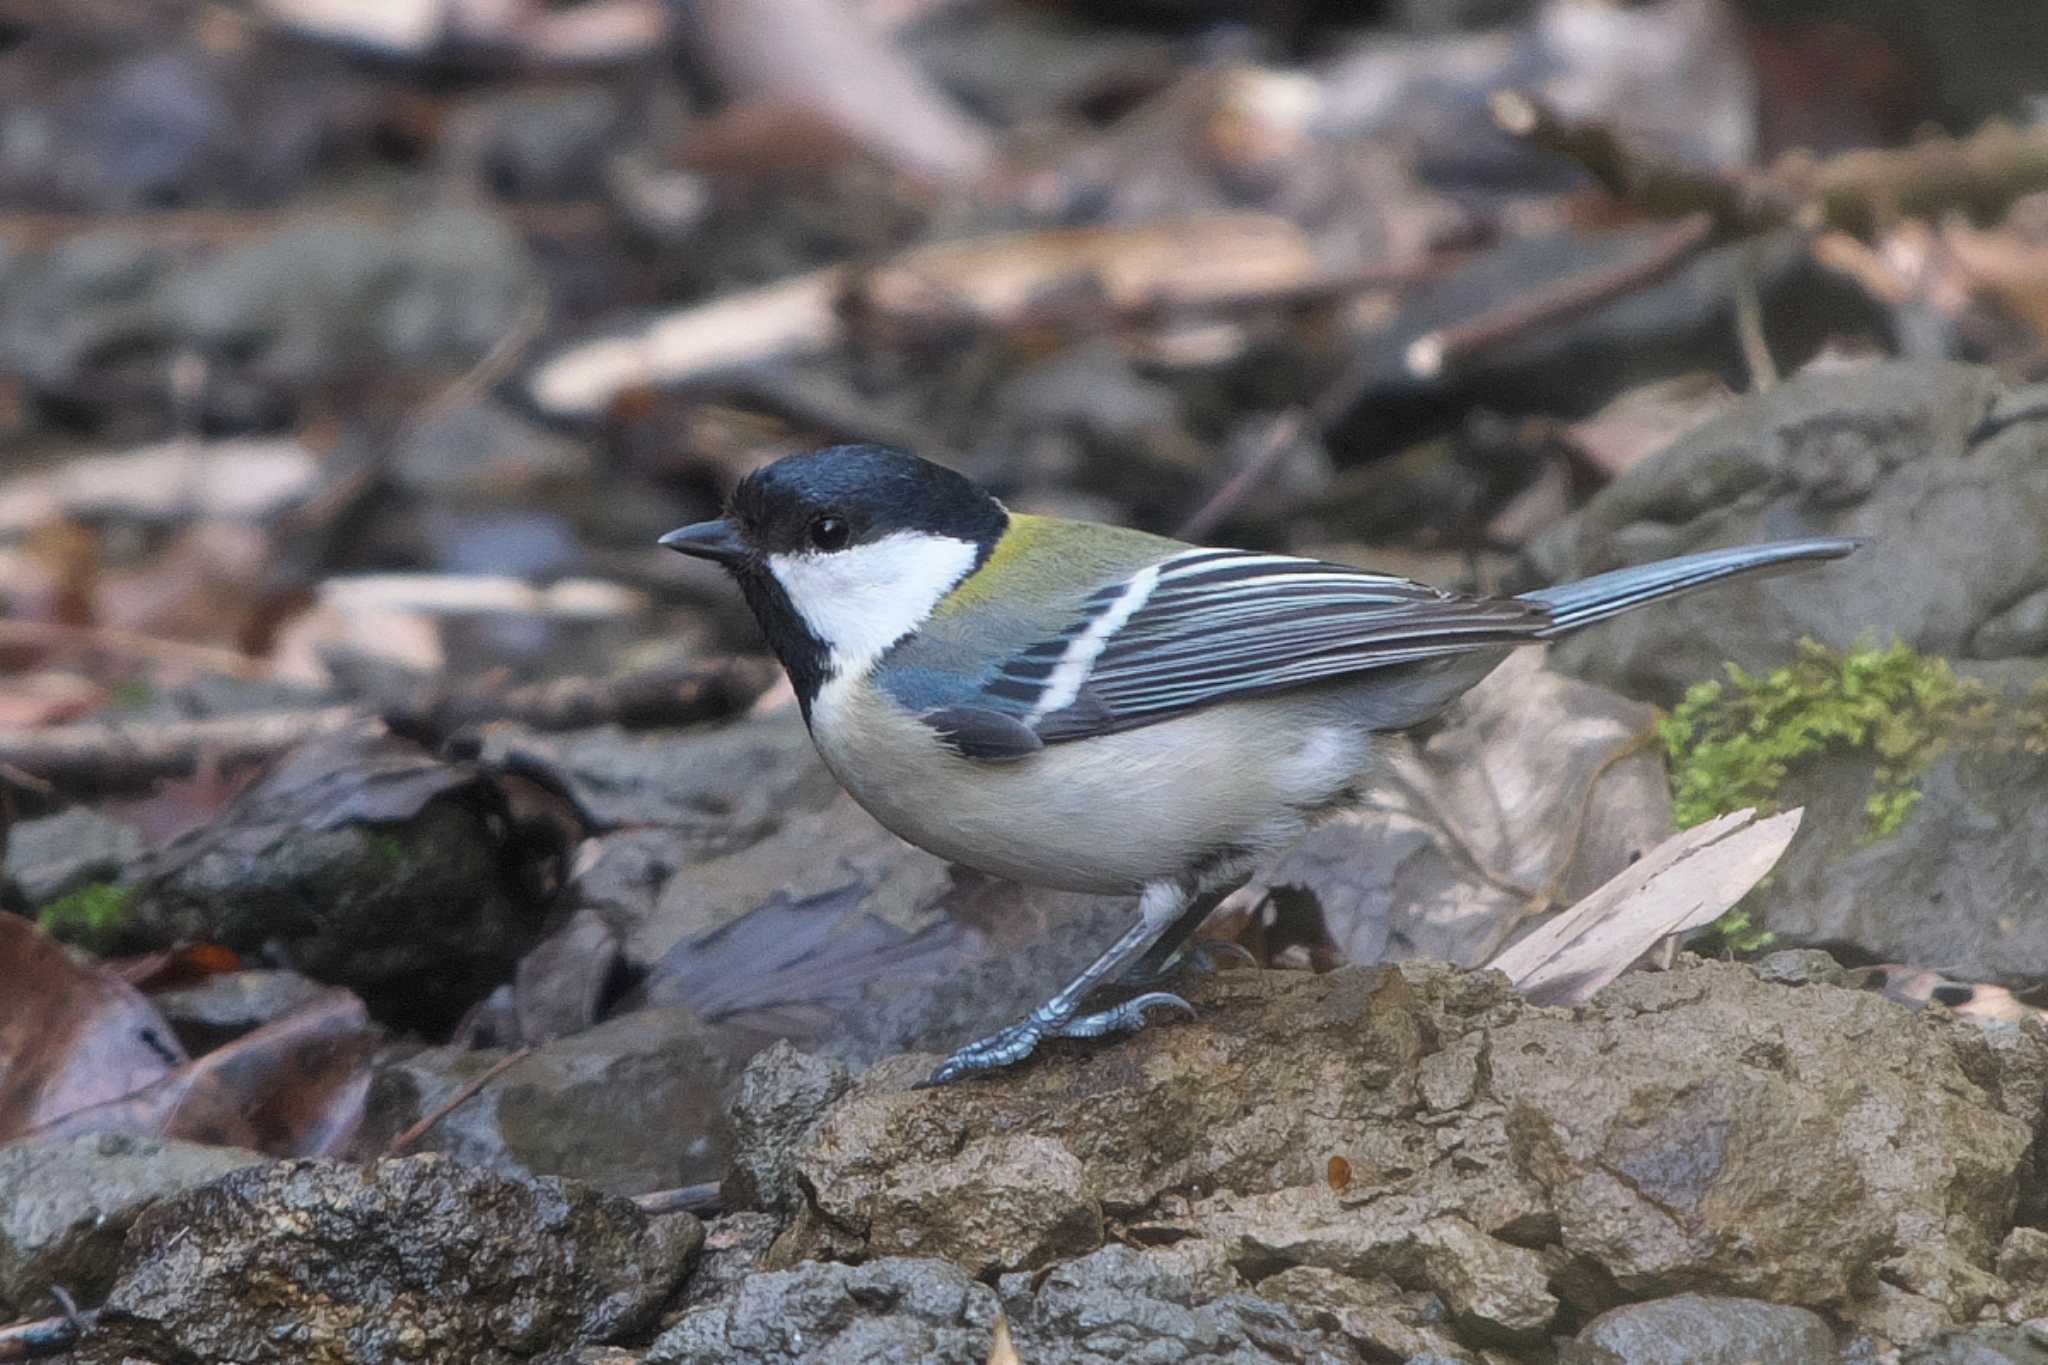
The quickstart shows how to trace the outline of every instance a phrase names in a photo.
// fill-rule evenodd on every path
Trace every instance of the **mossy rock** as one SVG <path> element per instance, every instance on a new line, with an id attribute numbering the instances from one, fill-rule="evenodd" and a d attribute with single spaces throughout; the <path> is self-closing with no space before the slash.
<path id="1" fill-rule="evenodd" d="M 2048 788 L 2048 682 L 2009 695 L 1903 645 L 1835 651 L 1807 641 L 1792 664 L 1760 674 L 1730 664 L 1726 680 L 1697 684 L 1660 728 L 1673 771 L 1675 816 L 1681 825 L 1695 824 L 1732 809 L 1807 807 L 1807 822 L 1779 871 L 1719 925 L 1722 946 L 1745 952 L 1775 940 L 1845 942 L 1871 954 L 1956 967 L 1961 946 L 1977 974 L 2023 979 L 2048 970 L 2048 922 L 2027 910 L 2048 861 L 2036 827 Z"/>

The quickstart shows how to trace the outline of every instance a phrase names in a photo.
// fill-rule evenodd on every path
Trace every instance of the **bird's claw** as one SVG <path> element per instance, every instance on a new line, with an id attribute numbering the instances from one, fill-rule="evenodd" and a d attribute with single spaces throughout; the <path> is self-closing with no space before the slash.
<path id="1" fill-rule="evenodd" d="M 1114 1033 L 1137 1031 L 1145 1026 L 1147 1010 L 1156 1007 L 1176 1008 L 1193 1018 L 1196 1010 L 1181 997 L 1164 992 L 1147 992 L 1109 1009 L 1062 1020 L 1041 1017 L 1036 1013 L 1023 1021 L 959 1048 L 936 1069 L 920 1088 L 935 1087 L 969 1075 L 1005 1068 L 1027 1059 L 1047 1037 L 1095 1038 Z"/>
<path id="2" fill-rule="evenodd" d="M 1153 1006 L 1177 1009 L 1191 1018 L 1197 1013 L 1188 1002 L 1176 995 L 1164 992 L 1149 992 L 1135 997 L 1109 1009 L 1081 1016 L 1068 1021 L 1055 1031 L 1058 1036 L 1074 1038 L 1092 1038 L 1120 1032 L 1135 1032 L 1146 1025 L 1145 1011 Z"/>

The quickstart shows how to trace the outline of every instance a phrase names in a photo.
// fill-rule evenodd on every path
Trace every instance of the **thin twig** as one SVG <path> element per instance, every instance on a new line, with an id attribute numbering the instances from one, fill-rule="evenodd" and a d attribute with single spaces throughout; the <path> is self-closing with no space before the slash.
<path id="1" fill-rule="evenodd" d="M 388 1157 L 401 1155 L 443 1119 L 470 1100 L 492 1081 L 532 1054 L 535 1049 L 530 1045 L 508 1054 L 462 1087 L 446 1101 L 395 1136 L 385 1148 L 384 1155 Z"/>
<path id="2" fill-rule="evenodd" d="M 28 620 L 0 619 L 0 646 L 48 650 L 63 649 L 91 650 L 140 658 L 247 680 L 261 680 L 270 676 L 271 668 L 265 661 L 235 651 L 149 636 L 116 628 L 76 626 Z"/>
<path id="3" fill-rule="evenodd" d="M 1540 328 L 1590 311 L 1665 277 L 1702 249 L 1713 236 L 1714 219 L 1703 212 L 1690 215 L 1662 233 L 1647 251 L 1630 260 L 1579 272 L 1454 326 L 1427 333 L 1413 341 L 1406 352 L 1407 369 L 1417 378 L 1432 379 L 1478 354 L 1530 334 Z"/>
<path id="4" fill-rule="evenodd" d="M 317 709 L 237 715 L 203 720 L 153 723 L 82 722 L 74 725 L 0 728 L 0 764 L 59 787 L 131 787 L 192 771 L 203 754 L 227 763 L 271 757 L 318 735 L 331 733 L 365 719 L 360 711 L 342 706 Z"/>
<path id="5" fill-rule="evenodd" d="M 56 1355 L 71 1349 L 97 1322 L 100 1310 L 92 1309 L 0 1326 L 0 1362 L 24 1361 Z"/>
<path id="6" fill-rule="evenodd" d="M 706 1183 L 644 1193 L 633 1197 L 631 1201 L 650 1217 L 682 1211 L 701 1215 L 719 1212 L 724 1208 L 722 1186 L 717 1182 Z"/>
<path id="7" fill-rule="evenodd" d="M 1760 293 L 1761 249 L 1758 241 L 1752 240 L 1743 247 L 1737 268 L 1734 289 L 1735 321 L 1738 341 L 1750 375 L 1752 389 L 1767 393 L 1779 383 L 1779 372 L 1765 333 Z"/>
<path id="8" fill-rule="evenodd" d="M 1210 534 L 1235 511 L 1253 489 L 1271 475 L 1285 456 L 1294 450 L 1302 439 L 1310 415 L 1303 409 L 1289 409 L 1272 421 L 1259 448 L 1247 462 L 1174 532 L 1177 539 L 1198 540 Z"/>

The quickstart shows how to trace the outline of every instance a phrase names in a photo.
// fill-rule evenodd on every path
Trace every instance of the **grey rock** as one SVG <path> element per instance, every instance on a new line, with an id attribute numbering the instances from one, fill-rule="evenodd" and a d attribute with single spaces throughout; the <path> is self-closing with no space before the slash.
<path id="1" fill-rule="evenodd" d="M 97 1331 L 82 1354 L 84 1365 L 112 1365 L 125 1359 L 178 1360 L 335 1359 L 382 1365 L 433 1357 L 496 1365 L 564 1357 L 576 1347 L 644 1331 L 685 1273 L 703 1238 L 701 1224 L 686 1214 L 651 1220 L 627 1202 L 566 1181 L 513 1179 L 425 1155 L 363 1167 L 308 1161 L 284 1162 L 235 1173 L 211 1185 L 159 1202 L 135 1224 Z"/>
<path id="2" fill-rule="evenodd" d="M 373 358 L 389 364 L 481 356 L 515 327 L 532 300 L 534 273 L 519 235 L 505 219 L 480 208 L 438 208 L 388 227 L 329 225 L 293 228 L 222 253 L 170 276 L 153 309 L 170 334 L 209 353 L 253 349 L 255 359 L 272 375 L 305 382 Z"/>
<path id="3" fill-rule="evenodd" d="M 1461 1365 L 1477 1365 L 1478 1357 L 1457 1342 L 1443 1302 L 1431 1293 L 1406 1290 L 1385 1278 L 1361 1279 L 1310 1266 L 1295 1266 L 1258 1282 L 1258 1295 L 1292 1306 L 1304 1321 L 1340 1333 L 1370 1360 L 1424 1358 Z"/>
<path id="4" fill-rule="evenodd" d="M 139 829 L 83 807 L 73 807 L 55 815 L 24 821 L 9 828 L 3 871 L 28 905 L 38 908 L 92 883 L 116 880 L 141 860 L 147 846 Z"/>
<path id="5" fill-rule="evenodd" d="M 2031 980 L 2048 971 L 2048 922 L 2011 912 L 2048 879 L 2048 763 L 2028 754 L 1974 754 L 1952 750 L 1937 757 L 1915 782 L 1922 796 L 1894 831 L 1873 840 L 1866 806 L 1876 756 L 1866 753 L 1828 753 L 1795 768 L 1780 792 L 1785 802 L 1807 807 L 1800 833 L 1752 904 L 1761 924 L 1788 941 L 1849 942 L 1884 961 L 1938 963 L 1954 977 L 1979 980 Z"/>
<path id="6" fill-rule="evenodd" d="M 547 430 L 500 403 L 484 400 L 433 414 L 406 432 L 393 451 L 392 478 L 407 491 L 423 497 L 485 498 L 508 501 L 522 495 L 539 496 L 553 487 L 588 479 L 592 473 L 591 446 Z"/>
<path id="7" fill-rule="evenodd" d="M 1560 1365 L 1833 1365 L 1839 1358 L 1832 1330 L 1820 1316 L 1804 1309 L 1746 1299 L 1696 1294 L 1683 1295 L 1615 1308 L 1592 1320 L 1560 1354 Z"/>
<path id="8" fill-rule="evenodd" d="M 2048 588 L 2027 595 L 1977 626 L 1968 642 L 1968 652 L 1973 658 L 2000 659 L 2025 656 L 2038 656 L 2048 652 Z"/>
<path id="9" fill-rule="evenodd" d="M 1055 1267 L 1033 1286 L 1027 1283 L 1004 1295 L 1018 1357 L 1038 1365 L 1115 1365 L 1119 1362 L 1229 1362 L 1233 1365 L 1292 1362 L 1338 1365 L 1356 1358 L 1349 1342 L 1335 1332 L 1307 1324 L 1294 1309 L 1244 1290 L 1219 1247 L 1198 1245 L 1151 1252 L 1114 1244 Z"/>
<path id="10" fill-rule="evenodd" d="M 1556 1314 L 1559 1303 L 1548 1287 L 1549 1274 L 1541 1255 L 1482 1233 L 1462 1218 L 1453 1216 L 1432 1220 L 1417 1231 L 1416 1242 L 1424 1275 L 1440 1295 L 1458 1325 L 1475 1340 L 1505 1342 L 1539 1340 Z"/>
<path id="11" fill-rule="evenodd" d="M 1968 1319 L 2004 1286 L 1989 1272 L 2024 1178 L 2041 1096 L 2019 1078 L 2048 1069 L 2048 1030 L 2013 1030 L 2001 1053 L 1974 1022 L 1906 1012 L 1871 994 L 1818 984 L 1787 990 L 1736 964 L 1685 962 L 1673 972 L 1628 974 L 1573 1011 L 1530 1007 L 1492 973 L 1456 974 L 1429 963 L 1328 973 L 1224 972 L 1195 983 L 1198 1020 L 1155 1027 L 1110 1047 L 1052 1046 L 1030 1066 L 969 1086 L 908 1089 L 930 1060 L 910 1056 L 880 1067 L 833 1106 L 797 1159 L 806 1205 L 775 1251 L 780 1264 L 822 1251 L 841 1256 L 937 1250 L 980 1275 L 1055 1262 L 1086 1246 L 1087 1212 L 1113 1210 L 1125 1238 L 1212 1240 L 1245 1277 L 1301 1265 L 1363 1280 L 1385 1277 L 1441 1299 L 1466 1333 L 1541 1334 L 1558 1294 L 1572 1312 L 1602 1312 L 1615 1299 L 1692 1289 L 1789 1303 L 1919 1335 Z M 1425 1063 L 1470 1042 L 1470 1083 L 1425 1082 Z M 1030 1168 L 1044 1191 L 1035 1206 L 1005 1197 L 1001 1173 Z M 1559 1276 L 1551 1257 L 1586 1271 Z"/>
<path id="12" fill-rule="evenodd" d="M 725 1297 L 692 1313 L 660 1337 L 646 1356 L 647 1365 L 719 1365 L 740 1359 L 756 1365 L 867 1365 L 881 1361 L 919 1361 L 942 1365 L 986 1365 L 999 1309 L 995 1293 L 945 1261 L 891 1257 L 855 1266 L 820 1262 L 752 1275 Z"/>
<path id="13" fill-rule="evenodd" d="M 253 969 L 210 975 L 196 984 L 153 993 L 149 998 L 193 1055 L 201 1054 L 287 1015 L 329 989 L 301 973 L 278 969 Z"/>
<path id="14" fill-rule="evenodd" d="M 740 1062 L 759 1040 L 738 1039 L 706 1025 L 685 1008 L 640 1010 L 536 1049 L 436 1123 L 416 1144 L 416 1150 L 439 1152 L 479 1168 L 519 1176 L 566 1176 L 612 1193 L 635 1194 L 719 1179 L 731 1146 L 721 1096 Z M 506 1057 L 502 1051 L 444 1047 L 384 1061 L 372 1080 L 359 1150 L 373 1152 Z"/>
<path id="15" fill-rule="evenodd" d="M 1722 677 L 1727 660 L 1758 673 L 1788 662 L 1802 636 L 1841 648 L 1893 639 L 1944 656 L 2032 650 L 2018 627 L 2048 583 L 2048 400 L 2042 389 L 2007 390 L 1990 371 L 1950 364 L 1887 363 L 1861 370 L 1805 376 L 1727 411 L 1621 477 L 1536 547 L 1532 558 L 1544 577 L 1561 578 L 1710 545 L 1823 533 L 1868 536 L 1871 545 L 1839 565 L 1721 587 L 1607 623 L 1559 642 L 1553 665 L 1668 704 L 1690 683 Z M 1984 753 L 1958 743 L 1915 780 L 1923 796 L 1895 832 L 1872 840 L 1866 806 L 1879 756 L 1834 750 L 1793 766 L 1779 799 L 1808 809 L 1798 838 L 1753 906 L 1762 925 L 1789 942 L 1849 942 L 1883 960 L 1938 963 L 1961 976 L 2000 980 L 2048 972 L 2048 922 L 2012 914 L 2048 876 L 2043 814 L 2048 768 L 2037 755 Z M 1986 668 L 2014 691 L 2044 674 L 2039 655 Z"/>
<path id="16" fill-rule="evenodd" d="M 796 814 L 828 804 L 840 791 L 817 756 L 799 716 L 791 712 L 715 728 L 630 734 L 613 726 L 544 736 L 512 726 L 491 726 L 484 736 L 483 761 L 498 766 L 515 754 L 543 761 L 600 825 L 656 827 L 670 834 L 675 864 L 698 862 L 747 847 L 779 829 Z M 628 936 L 627 953 L 634 962 L 650 962 L 682 935 L 680 930 L 648 930 Z"/>
<path id="17" fill-rule="evenodd" d="M 2048 1365 L 2048 1333 L 2035 1332 L 2031 1324 L 2017 1327 L 1988 1326 L 1975 1328 L 1967 1332 L 1944 1334 L 1900 1355 L 1900 1365 Z"/>
<path id="18" fill-rule="evenodd" d="M 602 171 L 606 157 L 616 150 L 624 109 L 616 91 L 602 86 L 585 86 L 534 93 L 514 93 L 497 98 L 485 112 L 491 122 L 483 151 L 484 169 L 495 189 L 509 197 L 531 199 L 595 196 L 602 187 Z"/>
<path id="19" fill-rule="evenodd" d="M 1110 1362 L 1345 1362 L 1357 1358 L 1341 1335 L 1304 1324 L 1293 1309 L 1250 1294 L 1214 1247 L 1154 1251 L 1112 1245 L 1055 1267 L 1043 1276 L 1006 1276 L 1001 1298 L 947 1261 L 887 1256 L 855 1266 L 810 1261 L 789 1270 L 755 1273 L 710 1306 L 696 1310 L 657 1341 L 647 1357 L 649 1365 L 735 1360 L 849 1362 L 901 1359 L 970 1362 L 981 1365 L 989 1359 L 997 1313 L 1006 1313 L 1014 1349 L 1034 1365 L 1106 1365 Z"/>
<path id="20" fill-rule="evenodd" d="M 738 1287 L 747 1277 L 764 1267 L 765 1259 L 782 1226 L 783 1219 L 775 1214 L 739 1211 L 706 1221 L 704 1246 L 680 1297 L 670 1307 L 678 1316 L 712 1303 Z"/>
<path id="21" fill-rule="evenodd" d="M 727 1206 L 786 1214 L 793 1211 L 801 1197 L 794 1178 L 796 1149 L 827 1110 L 852 1084 L 847 1067 L 799 1051 L 781 1040 L 754 1057 L 740 1077 L 730 1107 L 732 1130 L 732 1162 L 720 1184 Z"/>
<path id="22" fill-rule="evenodd" d="M 1896 636 L 1922 651 L 1961 656 L 1980 626 L 2048 581 L 2048 417 L 2005 391 L 1989 370 L 1951 364 L 1892 362 L 1859 369 L 1801 376 L 1704 424 L 1614 482 L 1530 549 L 1534 568 L 1548 582 L 1715 545 L 1823 534 L 1862 535 L 1873 545 L 1843 563 L 1796 574 L 1747 580 L 1686 597 L 1576 633 L 1552 648 L 1553 667 L 1668 706 L 1693 682 L 1722 677 L 1726 661 L 1757 671 L 1786 662 L 1802 636 L 1843 648 L 1865 636 L 1882 641 Z"/>
<path id="23" fill-rule="evenodd" d="M 157 1200 L 268 1159 L 243 1150 L 113 1134 L 90 1134 L 71 1138 L 27 1139 L 0 1147 L 0 1314 L 37 1316 L 60 1311 L 46 1291 L 59 1285 L 85 1306 L 99 1302 L 112 1284 L 123 1240 L 138 1215 Z"/>
<path id="24" fill-rule="evenodd" d="M 125 946 L 138 950 L 201 939 L 264 955 L 323 981 L 352 988 L 380 1015 L 443 1028 L 508 972 L 540 930 L 531 902 L 511 891 L 519 853 L 499 792 L 485 773 L 471 765 L 444 763 L 397 737 L 349 731 L 310 742 L 286 755 L 212 823 L 168 844 L 147 863 L 125 927 Z"/>
<path id="25" fill-rule="evenodd" d="M 1753 964 L 1760 980 L 1782 985 L 1841 984 L 1844 974 L 1843 969 L 1830 954 L 1816 949 L 1786 949 L 1767 954 Z"/>

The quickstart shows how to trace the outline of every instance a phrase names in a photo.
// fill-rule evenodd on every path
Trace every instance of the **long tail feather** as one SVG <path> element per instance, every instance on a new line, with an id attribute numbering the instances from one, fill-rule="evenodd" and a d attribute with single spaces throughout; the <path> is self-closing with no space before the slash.
<path id="1" fill-rule="evenodd" d="M 1863 543 L 1854 538 L 1811 538 L 1704 552 L 1605 573 L 1590 578 L 1522 594 L 1521 599 L 1549 607 L 1554 621 L 1541 635 L 1548 638 L 1726 578 L 1842 558 Z"/>

